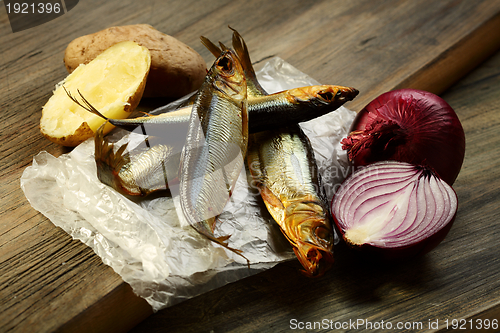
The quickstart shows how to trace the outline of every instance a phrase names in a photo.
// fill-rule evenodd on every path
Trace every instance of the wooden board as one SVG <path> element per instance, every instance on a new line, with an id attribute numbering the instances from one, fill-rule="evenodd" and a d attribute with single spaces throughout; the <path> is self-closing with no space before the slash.
<path id="1" fill-rule="evenodd" d="M 346 106 L 356 111 L 380 93 L 398 87 L 415 87 L 440 93 L 492 54 L 500 46 L 500 1 L 366 1 L 289 1 L 285 3 L 276 1 L 123 1 L 111 0 L 106 2 L 82 1 L 70 12 L 41 26 L 12 34 L 4 10 L 0 6 L 0 109 L 1 113 L 0 216 L 0 331 L 25 332 L 36 326 L 38 331 L 98 332 L 127 331 L 152 313 L 146 302 L 133 294 L 130 288 L 85 245 L 73 240 L 30 206 L 19 187 L 19 177 L 38 152 L 45 150 L 57 156 L 68 151 L 49 142 L 39 134 L 40 107 L 47 101 L 55 84 L 67 76 L 62 61 L 65 47 L 73 38 L 115 25 L 148 23 L 190 45 L 211 65 L 212 57 L 199 42 L 199 35 L 226 42 L 230 40 L 229 23 L 244 36 L 255 62 L 275 54 L 321 82 L 353 86 L 362 91 L 357 99 Z M 358 320 L 403 322 L 439 320 L 443 329 L 444 319 L 473 318 L 500 318 L 498 286 L 499 276 L 498 232 L 495 227 L 499 202 L 498 100 L 498 60 L 493 60 L 453 88 L 445 97 L 457 111 L 466 131 L 467 143 L 466 161 L 455 186 L 460 200 L 459 216 L 447 239 L 434 251 L 421 259 L 398 266 L 380 267 L 366 262 L 340 246 L 337 250 L 335 268 L 322 279 L 310 280 L 298 274 L 299 264 L 294 261 L 281 264 L 266 272 L 223 287 L 157 313 L 136 328 L 137 332 L 165 329 L 176 332 L 223 331 L 289 331 L 291 319 L 310 322 L 326 319 L 335 321 Z M 167 101 L 144 101 L 142 108 Z"/>

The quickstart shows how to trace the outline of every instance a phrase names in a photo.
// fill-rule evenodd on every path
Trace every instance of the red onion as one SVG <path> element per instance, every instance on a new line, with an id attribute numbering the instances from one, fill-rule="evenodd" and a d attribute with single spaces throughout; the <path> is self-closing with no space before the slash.
<path id="1" fill-rule="evenodd" d="M 366 165 L 377 161 L 394 160 L 419 165 L 425 165 L 429 167 L 451 186 L 455 180 L 461 168 L 465 151 L 465 137 L 463 128 L 454 110 L 440 97 L 428 92 L 410 89 L 402 89 L 384 93 L 370 103 L 358 113 L 352 125 L 350 135 L 342 141 L 343 149 L 348 150 L 348 156 L 355 167 Z"/>
<path id="2" fill-rule="evenodd" d="M 353 247 L 368 248 L 376 251 L 386 258 L 399 258 L 428 252 L 442 241 L 451 227 L 457 210 L 457 196 L 452 187 L 434 174 L 429 168 L 396 161 L 382 161 L 358 169 L 345 180 L 333 198 L 331 210 L 336 227 L 345 242 Z"/>

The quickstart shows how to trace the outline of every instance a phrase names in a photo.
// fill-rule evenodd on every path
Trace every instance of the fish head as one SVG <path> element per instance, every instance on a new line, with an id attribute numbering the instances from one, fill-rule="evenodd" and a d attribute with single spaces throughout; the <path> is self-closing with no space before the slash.
<path id="1" fill-rule="evenodd" d="M 289 213 L 293 210 L 293 214 L 287 214 L 287 225 L 292 226 L 293 232 L 289 232 L 287 236 L 294 246 L 294 252 L 305 270 L 301 272 L 310 277 L 317 277 L 322 275 L 330 268 L 333 263 L 333 246 L 334 240 L 331 222 L 325 209 L 316 202 L 303 201 L 287 207 Z"/>
<path id="2" fill-rule="evenodd" d="M 244 72 L 245 78 L 247 82 L 247 93 L 256 96 L 268 95 L 257 80 L 256 76 L 250 57 L 247 45 L 241 35 L 233 28 L 229 27 L 233 32 L 232 43 L 233 49 L 239 60 Z M 216 45 L 207 38 L 203 36 L 200 37 L 203 45 L 217 58 L 220 57 L 223 52 L 229 50 L 225 45 L 219 42 L 220 47 Z"/>
<path id="3" fill-rule="evenodd" d="M 297 257 L 304 268 L 301 272 L 307 276 L 312 277 L 318 277 L 323 275 L 332 265 L 334 261 L 333 256 L 333 251 L 331 245 L 333 241 L 329 240 L 331 233 L 328 229 L 323 226 L 317 226 L 313 232 L 313 238 L 317 238 L 315 242 L 300 240 L 296 242 L 296 247 L 294 247 L 294 251 Z"/>
<path id="4" fill-rule="evenodd" d="M 321 107 L 326 107 L 334 109 L 339 107 L 345 103 L 354 99 L 358 95 L 359 91 L 355 88 L 332 85 L 317 85 L 315 86 L 310 86 L 297 88 L 289 90 L 289 94 L 288 97 L 291 102 L 295 104 L 301 104 L 310 105 L 316 108 Z"/>
<path id="5" fill-rule="evenodd" d="M 212 76 L 212 84 L 216 91 L 231 97 L 231 99 L 237 102 L 242 102 L 246 100 L 246 91 L 247 91 L 245 75 L 240 61 L 235 52 L 231 50 L 224 50 L 221 54 L 215 61 L 208 76 Z"/>

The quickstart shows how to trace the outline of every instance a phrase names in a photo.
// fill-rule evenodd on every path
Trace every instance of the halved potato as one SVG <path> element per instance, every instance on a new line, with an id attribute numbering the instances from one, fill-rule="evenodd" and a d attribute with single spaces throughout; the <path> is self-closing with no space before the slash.
<path id="1" fill-rule="evenodd" d="M 87 111 L 79 106 L 68 97 L 62 86 L 75 97 L 81 100 L 78 90 L 85 99 L 104 115 L 110 118 L 120 119 L 127 118 L 137 106 L 143 94 L 151 62 L 151 57 L 148 49 L 131 41 L 125 41 L 113 45 L 86 65 L 82 64 L 76 69 L 64 80 L 57 85 L 53 95 L 42 109 L 42 116 L 40 122 L 40 130 L 46 138 L 58 144 L 73 147 L 93 136 L 95 131 L 104 123 L 103 119 Z M 105 135 L 114 127 L 108 124 L 104 130 Z"/>

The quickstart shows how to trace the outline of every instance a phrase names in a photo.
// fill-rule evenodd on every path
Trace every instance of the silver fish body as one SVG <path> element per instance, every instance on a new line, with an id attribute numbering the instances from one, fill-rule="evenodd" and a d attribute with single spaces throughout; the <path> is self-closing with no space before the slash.
<path id="1" fill-rule="evenodd" d="M 222 53 L 210 70 L 205 81 L 199 91 L 192 110 L 187 138 L 182 152 L 180 172 L 180 186 L 179 191 L 181 207 L 187 221 L 199 232 L 211 240 L 218 243 L 235 252 L 239 251 L 228 247 L 226 241 L 229 236 L 215 237 L 214 232 L 216 217 L 221 214 L 232 192 L 243 166 L 248 143 L 248 119 L 246 82 L 241 65 L 235 53 L 229 50 Z"/>

